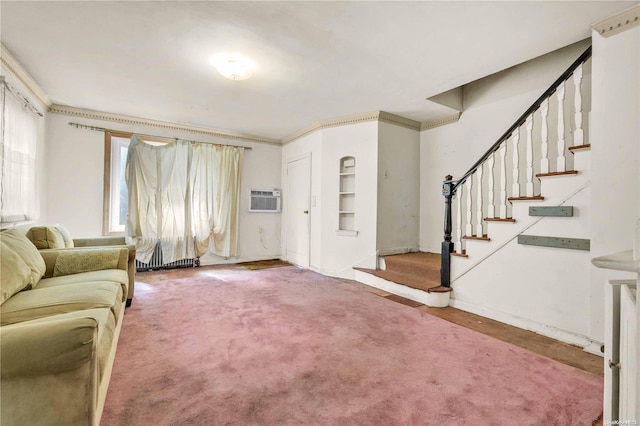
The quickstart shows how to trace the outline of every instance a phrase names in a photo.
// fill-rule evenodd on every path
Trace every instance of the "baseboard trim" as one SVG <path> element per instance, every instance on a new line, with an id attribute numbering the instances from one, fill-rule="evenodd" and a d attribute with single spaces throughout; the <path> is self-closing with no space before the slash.
<path id="1" fill-rule="evenodd" d="M 594 341 L 585 336 L 575 333 L 560 329 L 559 328 L 523 318 L 507 313 L 480 306 L 464 301 L 459 300 L 452 297 L 448 306 L 488 318 L 545 336 L 562 342 L 581 347 L 586 352 L 601 356 L 604 356 L 599 350 L 602 343 Z M 598 348 L 596 352 L 595 348 Z"/>
<path id="2" fill-rule="evenodd" d="M 226 258 L 220 257 L 217 259 L 210 257 L 203 261 L 204 256 L 200 258 L 201 260 L 200 266 L 210 266 L 223 265 L 236 264 L 248 262 L 264 261 L 268 260 L 279 259 L 286 262 L 287 260 L 278 254 L 278 255 L 265 256 L 257 257 L 240 257 Z"/>
<path id="3" fill-rule="evenodd" d="M 402 247 L 400 248 L 395 248 L 385 249 L 379 250 L 377 254 L 379 256 L 377 257 L 385 256 L 410 253 L 421 251 L 416 247 Z"/>

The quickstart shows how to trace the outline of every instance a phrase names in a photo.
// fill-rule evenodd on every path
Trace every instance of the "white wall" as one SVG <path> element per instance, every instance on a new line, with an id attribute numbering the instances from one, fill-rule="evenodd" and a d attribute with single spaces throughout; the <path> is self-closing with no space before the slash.
<path id="1" fill-rule="evenodd" d="M 275 258 L 280 257 L 280 214 L 266 213 L 248 213 L 248 193 L 250 189 L 267 189 L 280 188 L 281 150 L 279 146 L 226 139 L 217 137 L 163 129 L 149 126 L 122 124 L 50 113 L 47 122 L 47 148 L 46 199 L 47 223 L 60 223 L 65 225 L 75 237 L 102 235 L 104 171 L 104 133 L 68 126 L 69 122 L 133 132 L 209 142 L 238 144 L 252 147 L 245 153 L 242 177 L 239 234 L 239 258 L 226 259 L 208 255 L 201 258 L 202 264 L 211 264 Z"/>
<path id="2" fill-rule="evenodd" d="M 633 233 L 635 222 L 640 216 L 640 183 L 639 178 L 640 158 L 640 29 L 637 27 L 606 38 L 593 31 L 593 104 L 591 117 L 592 149 L 592 197 L 591 256 L 595 257 L 631 249 L 633 245 Z M 591 267 L 591 309 L 593 313 L 590 333 L 601 338 L 603 334 L 603 288 L 607 279 L 629 277 L 633 275 Z"/>
<path id="3" fill-rule="evenodd" d="M 378 250 L 418 249 L 420 188 L 419 179 L 419 132 L 399 126 L 377 121 L 359 123 L 319 129 L 283 146 L 282 153 L 282 180 L 285 187 L 287 163 L 308 154 L 311 159 L 310 268 L 327 275 L 354 279 L 353 266 L 375 268 Z M 356 236 L 338 234 L 339 184 L 340 160 L 347 155 L 355 158 L 355 224 Z M 283 194 L 282 254 L 286 254 L 286 224 L 287 194 Z"/>
<path id="4" fill-rule="evenodd" d="M 419 206 L 420 198 L 419 165 L 420 135 L 418 131 L 386 123 L 380 121 L 378 131 L 378 189 L 377 250 L 382 253 L 400 249 L 406 249 L 417 250 L 419 239 Z"/>
<path id="5" fill-rule="evenodd" d="M 464 87 L 464 110 L 458 122 L 421 132 L 420 141 L 420 251 L 439 252 L 443 236 L 444 199 L 441 193 L 442 182 L 447 173 L 459 178 L 479 158 L 587 47 L 590 41 L 586 40 L 569 46 L 488 77 L 469 84 Z"/>
<path id="6" fill-rule="evenodd" d="M 378 121 L 372 121 L 350 125 L 323 129 L 322 136 L 322 273 L 350 279 L 354 278 L 353 266 L 375 268 L 376 264 L 377 195 L 378 135 Z M 340 159 L 346 156 L 355 156 L 355 228 L 358 232 L 357 236 L 336 235 L 338 228 L 339 179 Z"/>

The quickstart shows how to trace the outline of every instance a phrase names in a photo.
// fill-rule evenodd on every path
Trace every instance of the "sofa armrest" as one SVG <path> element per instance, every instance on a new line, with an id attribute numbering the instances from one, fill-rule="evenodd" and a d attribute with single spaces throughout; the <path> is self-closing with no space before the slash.
<path id="1" fill-rule="evenodd" d="M 47 278 L 57 275 L 65 275 L 103 269 L 114 269 L 99 266 L 105 260 L 109 260 L 111 265 L 114 265 L 116 269 L 121 269 L 129 272 L 129 250 L 125 247 L 114 247 L 110 248 L 87 248 L 51 249 L 39 250 L 45 262 L 46 270 L 44 277 Z M 69 259 L 76 258 L 81 261 L 74 263 L 68 263 Z M 64 269 L 61 268 L 61 262 L 67 262 Z M 58 263 L 58 268 L 55 267 Z"/>
<path id="2" fill-rule="evenodd" d="M 98 328 L 98 322 L 93 318 L 84 318 L 58 319 L 52 318 L 51 321 L 33 323 L 27 322 L 4 326 L 0 327 L 0 354 L 2 361 L 0 366 L 2 381 L 23 376 L 29 377 L 62 373 L 79 368 L 80 364 L 96 362 L 96 344 Z"/>
<path id="3" fill-rule="evenodd" d="M 136 249 L 135 245 L 126 243 L 126 238 L 123 236 L 100 236 L 102 237 L 80 238 L 73 239 L 75 247 L 81 248 L 90 248 L 112 246 L 126 247 L 129 251 L 129 288 L 127 298 L 127 306 L 130 306 L 134 295 L 136 265 L 135 261 L 136 253 Z"/>
<path id="4" fill-rule="evenodd" d="M 98 332 L 98 322 L 92 318 L 74 318 L 56 319 L 49 321 L 28 322 L 0 327 L 0 355 L 2 359 L 0 366 L 2 392 L 0 392 L 0 417 L 3 425 L 20 425 L 41 426 L 53 424 L 72 424 L 97 425 L 96 409 L 99 392 L 99 374 L 97 348 Z"/>

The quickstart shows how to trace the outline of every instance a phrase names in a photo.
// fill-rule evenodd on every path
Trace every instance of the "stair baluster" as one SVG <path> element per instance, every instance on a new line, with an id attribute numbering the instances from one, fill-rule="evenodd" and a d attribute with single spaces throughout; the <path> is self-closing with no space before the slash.
<path id="1" fill-rule="evenodd" d="M 584 144 L 584 137 L 582 125 L 582 101 L 581 86 L 583 74 L 583 66 L 581 65 L 573 72 L 573 80 L 575 87 L 574 110 L 574 118 L 575 128 L 573 134 L 573 146 L 579 146 Z"/>
<path id="2" fill-rule="evenodd" d="M 512 197 L 520 197 L 519 169 L 519 148 L 520 130 L 518 127 L 514 132 L 511 139 L 512 145 L 512 153 L 513 157 L 512 168 L 513 174 L 512 193 Z"/>
<path id="3" fill-rule="evenodd" d="M 500 186 L 501 184 L 500 193 L 500 219 L 506 219 L 508 214 L 507 209 L 507 180 L 506 161 L 507 145 L 507 141 L 504 141 L 501 146 L 499 151 L 500 159 Z"/>
<path id="4" fill-rule="evenodd" d="M 454 248 L 456 253 L 460 254 L 464 254 L 465 251 L 463 246 L 462 221 L 462 204 L 464 192 L 463 190 L 464 186 L 460 186 L 458 190 L 456 195 L 457 199 L 456 208 L 456 238 L 454 241 Z"/>
<path id="5" fill-rule="evenodd" d="M 558 107 L 557 131 L 558 135 L 557 149 L 558 151 L 556 170 L 558 172 L 562 172 L 566 171 L 566 160 L 565 156 L 566 146 L 565 135 L 564 112 L 565 86 L 565 82 L 562 82 L 556 92 Z"/>
<path id="6" fill-rule="evenodd" d="M 495 200 L 494 177 L 494 173 L 495 153 L 489 157 L 487 161 L 488 175 L 488 190 L 487 197 L 488 195 L 487 217 L 492 218 L 496 218 L 495 211 Z"/>
<path id="7" fill-rule="evenodd" d="M 526 178 L 527 180 L 525 189 L 525 193 L 527 197 L 534 197 L 534 185 L 533 181 L 534 173 L 533 146 L 533 136 L 532 132 L 533 128 L 533 113 L 526 120 L 525 124 L 526 134 Z"/>
<path id="8" fill-rule="evenodd" d="M 548 97 L 541 105 L 541 154 L 540 169 L 540 173 L 550 173 L 549 165 L 548 150 L 549 152 L 548 133 L 548 123 L 549 101 Z"/>
<path id="9" fill-rule="evenodd" d="M 482 190 L 483 186 L 483 164 L 481 164 L 476 171 L 476 176 L 477 180 L 476 182 L 477 186 L 476 191 L 476 206 L 477 210 L 476 212 L 475 237 L 483 237 L 484 233 L 484 229 L 483 202 L 483 194 Z"/>
<path id="10" fill-rule="evenodd" d="M 467 182 L 467 192 L 466 190 L 467 195 L 466 206 L 466 224 L 465 235 L 469 236 L 473 236 L 472 213 L 472 197 L 473 183 L 473 179 L 468 179 Z"/>

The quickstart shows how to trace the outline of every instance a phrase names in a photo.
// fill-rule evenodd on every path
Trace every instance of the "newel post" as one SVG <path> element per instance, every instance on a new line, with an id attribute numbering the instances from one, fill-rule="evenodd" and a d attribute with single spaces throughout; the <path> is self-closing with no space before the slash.
<path id="1" fill-rule="evenodd" d="M 452 175 L 447 175 L 443 183 L 442 192 L 445 199 L 444 233 L 444 241 L 442 242 L 441 255 L 441 286 L 448 288 L 450 287 L 450 272 L 451 254 L 454 250 L 454 245 L 452 241 L 452 207 L 453 187 Z"/>

